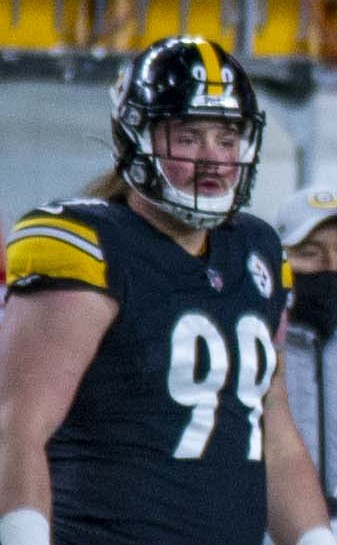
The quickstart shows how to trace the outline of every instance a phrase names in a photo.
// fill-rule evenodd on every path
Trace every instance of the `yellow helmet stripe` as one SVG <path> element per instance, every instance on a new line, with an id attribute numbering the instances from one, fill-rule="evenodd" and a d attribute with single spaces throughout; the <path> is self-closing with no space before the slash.
<path id="1" fill-rule="evenodd" d="M 202 59 L 206 72 L 206 78 L 208 82 L 218 82 L 216 83 L 208 83 L 207 88 L 207 93 L 210 95 L 220 95 L 223 91 L 223 87 L 221 83 L 221 68 L 219 60 L 213 47 L 210 43 L 204 42 L 198 43 L 198 49 Z"/>

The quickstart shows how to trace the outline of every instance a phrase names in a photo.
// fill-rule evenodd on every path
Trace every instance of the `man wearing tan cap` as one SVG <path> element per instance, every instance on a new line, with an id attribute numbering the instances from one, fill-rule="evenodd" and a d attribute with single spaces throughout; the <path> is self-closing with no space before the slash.
<path id="1" fill-rule="evenodd" d="M 294 298 L 289 311 L 289 323 L 285 350 L 286 358 L 286 377 L 290 404 L 295 420 L 321 476 L 322 483 L 328 502 L 335 534 L 337 536 L 337 182 L 333 184 L 318 185 L 296 191 L 282 206 L 276 219 L 276 226 L 294 274 Z"/>

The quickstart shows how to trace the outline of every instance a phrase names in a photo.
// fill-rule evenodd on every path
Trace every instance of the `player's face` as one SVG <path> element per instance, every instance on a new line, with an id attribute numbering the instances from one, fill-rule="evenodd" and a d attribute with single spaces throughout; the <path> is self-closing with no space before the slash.
<path id="1" fill-rule="evenodd" d="M 203 196 L 220 196 L 224 194 L 237 183 L 239 175 L 240 145 L 240 133 L 238 125 L 234 123 L 229 124 L 219 120 L 203 119 L 173 119 L 158 122 L 154 130 L 154 146 L 155 154 L 161 157 L 160 166 L 166 178 L 176 189 L 180 189 L 189 194 L 197 193 Z"/>
<path id="2" fill-rule="evenodd" d="M 320 226 L 314 230 L 312 232 L 303 243 L 295 247 L 289 248 L 287 250 L 289 261 L 294 271 L 300 273 L 315 273 L 327 271 L 332 271 L 337 272 L 337 217 L 335 222 Z"/>

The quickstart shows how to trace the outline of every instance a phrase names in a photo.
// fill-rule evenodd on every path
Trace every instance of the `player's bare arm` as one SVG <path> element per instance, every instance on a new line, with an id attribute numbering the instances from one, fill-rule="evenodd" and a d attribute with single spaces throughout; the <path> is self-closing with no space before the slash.
<path id="1" fill-rule="evenodd" d="M 51 291 L 22 296 L 12 296 L 9 300 L 0 340 L 0 431 L 1 435 L 0 450 L 0 509 L 3 513 L 26 505 L 50 516 L 50 497 L 49 476 L 44 449 L 49 437 L 63 420 L 67 413 L 82 377 L 95 353 L 102 337 L 118 312 L 118 306 L 113 300 L 104 295 L 88 291 Z"/>
<path id="2" fill-rule="evenodd" d="M 265 407 L 265 428 L 268 496 L 269 530 L 276 543 L 282 545 L 292 545 L 298 541 L 303 533 L 310 528 L 330 525 L 322 495 L 317 474 L 294 424 L 290 413 L 284 381 L 283 362 L 282 354 L 278 355 L 278 367 L 270 390 L 267 397 Z"/>

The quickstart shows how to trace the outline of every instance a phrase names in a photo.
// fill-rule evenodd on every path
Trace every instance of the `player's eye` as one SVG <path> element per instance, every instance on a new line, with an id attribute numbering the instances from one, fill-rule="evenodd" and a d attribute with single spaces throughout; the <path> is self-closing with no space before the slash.
<path id="1" fill-rule="evenodd" d="M 307 259 L 319 261 L 323 259 L 323 255 L 321 251 L 319 249 L 313 248 L 305 248 L 299 252 L 299 256 L 304 259 Z"/>
<path id="2" fill-rule="evenodd" d="M 233 148 L 236 146 L 237 140 L 236 138 L 230 137 L 224 137 L 226 138 L 219 139 L 218 142 L 222 147 L 227 148 Z"/>

